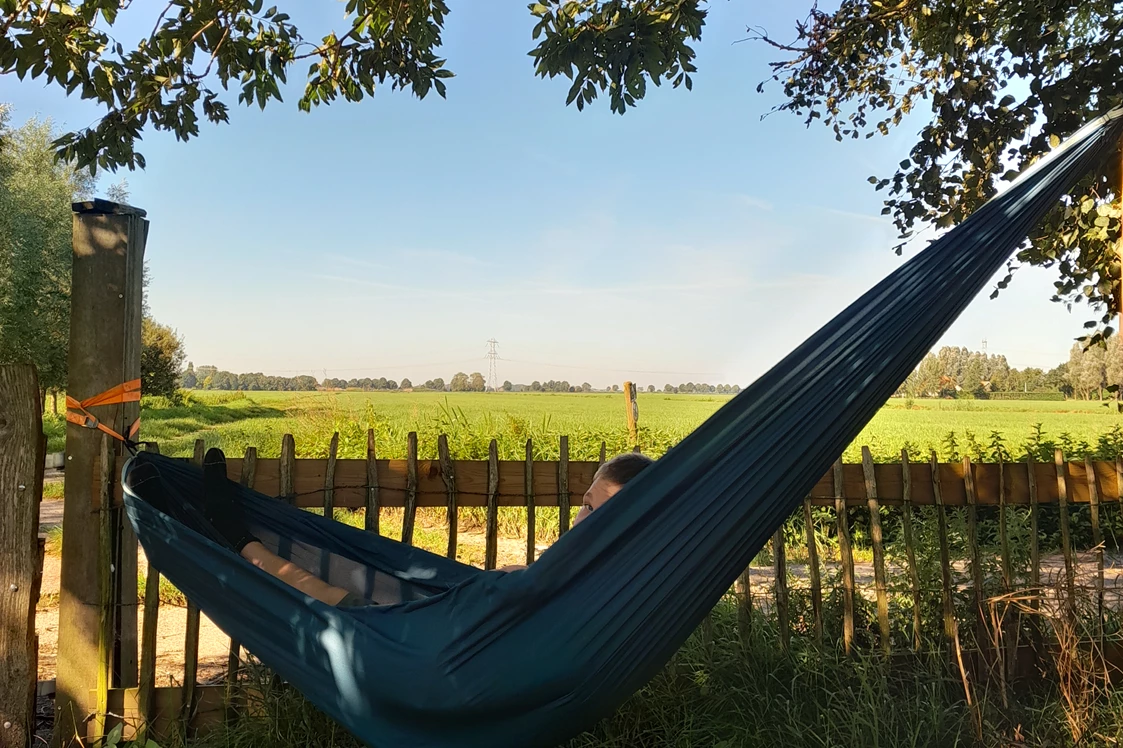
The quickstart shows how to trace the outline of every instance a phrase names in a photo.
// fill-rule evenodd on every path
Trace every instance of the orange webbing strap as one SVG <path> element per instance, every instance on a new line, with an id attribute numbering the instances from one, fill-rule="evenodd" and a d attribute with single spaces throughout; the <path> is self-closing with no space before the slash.
<path id="1" fill-rule="evenodd" d="M 88 412 L 87 408 L 106 405 L 140 401 L 141 397 L 141 379 L 136 379 L 117 386 L 98 395 L 79 401 L 67 395 L 66 400 L 67 411 L 66 420 L 81 427 L 99 430 L 127 444 L 138 433 L 140 423 L 139 418 L 130 426 L 127 438 L 102 423 L 94 416 Z"/>

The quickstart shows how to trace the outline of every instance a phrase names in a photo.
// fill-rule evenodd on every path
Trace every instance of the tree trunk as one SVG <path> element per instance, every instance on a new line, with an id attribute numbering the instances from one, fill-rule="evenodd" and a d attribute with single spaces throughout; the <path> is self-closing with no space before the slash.
<path id="1" fill-rule="evenodd" d="M 52 403 L 53 413 L 56 417 L 58 414 L 58 393 L 57 389 L 52 391 Z"/>

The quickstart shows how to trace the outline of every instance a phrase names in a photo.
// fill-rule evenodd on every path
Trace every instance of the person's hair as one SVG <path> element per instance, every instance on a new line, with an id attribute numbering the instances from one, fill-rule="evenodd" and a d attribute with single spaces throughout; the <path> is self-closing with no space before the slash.
<path id="1" fill-rule="evenodd" d="M 631 452 L 618 455 L 607 461 L 599 467 L 594 476 L 594 480 L 601 479 L 623 486 L 650 465 L 654 463 L 653 459 L 641 453 Z"/>

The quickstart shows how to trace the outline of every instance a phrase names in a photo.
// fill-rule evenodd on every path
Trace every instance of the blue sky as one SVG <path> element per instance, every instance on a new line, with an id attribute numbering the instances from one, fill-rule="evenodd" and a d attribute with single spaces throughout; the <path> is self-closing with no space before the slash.
<path id="1" fill-rule="evenodd" d="M 149 211 L 150 308 L 183 335 L 191 361 L 236 371 L 420 380 L 485 369 L 486 340 L 500 341 L 500 379 L 588 381 L 598 387 L 630 378 L 643 384 L 688 381 L 748 383 L 897 265 L 894 231 L 866 177 L 890 174 L 914 141 L 919 119 L 869 141 L 837 143 L 825 127 L 805 128 L 795 115 L 762 116 L 779 100 L 778 87 L 755 93 L 772 56 L 762 45 L 742 41 L 751 23 L 784 37 L 808 3 L 711 3 L 692 91 L 650 87 L 647 99 L 623 117 L 611 114 L 604 98 L 582 112 L 564 105 L 567 81 L 535 79 L 530 58 L 532 20 L 523 2 L 452 1 L 443 50 L 454 73 L 446 100 L 383 91 L 359 104 L 335 103 L 304 115 L 295 108 L 304 73 L 296 70 L 284 101 L 265 110 L 234 108 L 229 125 L 204 128 L 189 144 L 150 131 L 140 146 L 149 167 L 126 175 L 133 203 Z M 1086 316 L 1049 301 L 1050 272 L 1025 268 L 996 302 L 981 295 L 941 342 L 1004 353 L 1013 365 L 1050 367 L 1064 359 Z M 60 129 L 86 126 L 98 110 L 60 92 L 8 76 L 0 79 L 0 99 L 14 104 L 16 124 L 31 116 L 52 117 Z M 342 3 L 322 1 L 301 7 L 305 33 L 341 25 Z M 132 40 L 151 29 L 151 19 L 132 18 L 118 38 Z"/>

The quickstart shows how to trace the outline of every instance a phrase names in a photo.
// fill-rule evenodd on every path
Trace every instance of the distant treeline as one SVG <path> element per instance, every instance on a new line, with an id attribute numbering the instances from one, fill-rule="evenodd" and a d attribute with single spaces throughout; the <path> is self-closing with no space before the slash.
<path id="1" fill-rule="evenodd" d="M 897 396 L 914 397 L 1059 400 L 1074 397 L 1085 399 L 1102 399 L 1115 396 L 1123 382 L 1123 358 L 1119 336 L 1112 336 L 1106 343 L 1086 349 L 1080 342 L 1071 348 L 1069 361 L 1048 370 L 1032 367 L 1019 370 L 1010 366 L 1004 356 L 947 346 L 925 357 L 898 390 Z"/>
<path id="2" fill-rule="evenodd" d="M 481 372 L 457 372 L 447 384 L 440 376 L 415 386 L 408 377 L 398 381 L 386 378 L 325 378 L 322 382 L 309 375 L 286 377 L 266 375 L 260 372 L 239 374 L 219 369 L 214 366 L 194 366 L 190 361 L 181 375 L 180 384 L 185 389 L 260 391 L 313 391 L 322 389 L 335 390 L 388 391 L 404 390 L 419 391 L 482 392 L 489 391 Z M 548 380 L 544 382 L 536 380 L 528 384 L 504 381 L 499 389 L 505 392 L 597 392 L 588 381 L 575 386 L 567 381 Z M 637 386 L 638 391 L 673 393 L 708 394 L 735 394 L 741 391 L 740 385 L 714 385 L 690 382 L 675 386 L 667 383 L 660 391 L 655 385 Z M 614 384 L 606 391 L 619 392 L 622 385 Z"/>

